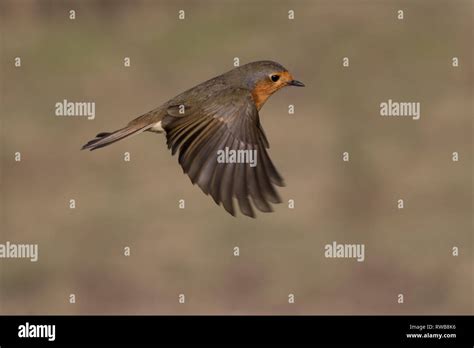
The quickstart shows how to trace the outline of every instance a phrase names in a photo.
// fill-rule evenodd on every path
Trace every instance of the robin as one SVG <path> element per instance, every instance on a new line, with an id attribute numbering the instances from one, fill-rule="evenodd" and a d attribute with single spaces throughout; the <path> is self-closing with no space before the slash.
<path id="1" fill-rule="evenodd" d="M 305 86 L 298 81 L 280 64 L 272 61 L 257 61 L 236 68 L 200 84 L 182 93 L 155 109 L 133 120 L 124 127 L 113 132 L 102 132 L 81 148 L 94 150 L 111 144 L 130 136 L 146 131 L 166 134 L 167 144 L 173 155 L 179 151 L 179 161 L 184 173 L 188 174 L 193 184 L 197 184 L 206 195 L 210 194 L 218 205 L 222 204 L 227 212 L 235 216 L 233 199 L 236 199 L 243 214 L 250 217 L 256 217 L 250 199 L 257 209 L 263 212 L 273 212 L 271 203 L 282 203 L 274 185 L 284 186 L 284 181 L 272 162 L 267 152 L 269 144 L 260 122 L 259 111 L 270 96 L 285 86 Z"/>

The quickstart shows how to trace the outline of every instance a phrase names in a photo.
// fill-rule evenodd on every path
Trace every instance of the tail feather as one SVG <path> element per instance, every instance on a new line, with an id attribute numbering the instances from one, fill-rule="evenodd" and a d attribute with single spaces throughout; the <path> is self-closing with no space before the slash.
<path id="1" fill-rule="evenodd" d="M 120 140 L 132 135 L 137 134 L 142 132 L 152 125 L 139 126 L 135 125 L 132 126 L 130 125 L 126 127 L 113 132 L 102 132 L 96 135 L 96 137 L 88 142 L 82 146 L 81 150 L 88 149 L 92 151 L 93 150 L 107 146 Z"/>
<path id="2" fill-rule="evenodd" d="M 99 133 L 95 136 L 101 138 L 109 135 L 113 133 L 111 132 L 103 132 Z"/>

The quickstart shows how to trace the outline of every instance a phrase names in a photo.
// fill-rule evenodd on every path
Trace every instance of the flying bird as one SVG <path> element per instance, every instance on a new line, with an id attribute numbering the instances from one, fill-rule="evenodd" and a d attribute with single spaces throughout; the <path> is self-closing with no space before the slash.
<path id="1" fill-rule="evenodd" d="M 235 217 L 234 199 L 236 199 L 242 213 L 250 217 L 256 217 L 251 201 L 256 208 L 264 213 L 274 211 L 270 203 L 282 203 L 275 186 L 284 186 L 284 181 L 272 162 L 268 154 L 269 143 L 260 122 L 259 111 L 270 96 L 285 86 L 305 86 L 302 82 L 295 80 L 288 70 L 278 63 L 271 61 L 257 61 L 236 68 L 202 83 L 182 93 L 160 106 L 134 119 L 124 127 L 113 132 L 101 132 L 81 148 L 95 150 L 111 144 L 130 136 L 144 132 L 165 133 L 168 147 L 173 154 L 179 153 L 179 162 L 183 170 L 190 178 L 193 184 L 197 184 L 206 195 L 211 195 L 217 205 L 222 204 L 227 212 Z M 252 157 L 255 153 L 254 162 L 248 164 L 248 159 Z"/>

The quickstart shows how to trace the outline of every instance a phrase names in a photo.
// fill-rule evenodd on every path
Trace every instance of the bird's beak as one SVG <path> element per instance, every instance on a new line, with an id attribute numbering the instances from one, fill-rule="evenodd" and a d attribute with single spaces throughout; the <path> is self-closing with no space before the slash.
<path id="1" fill-rule="evenodd" d="M 305 85 L 301 82 L 296 80 L 292 80 L 288 82 L 288 85 L 300 87 L 305 87 Z"/>

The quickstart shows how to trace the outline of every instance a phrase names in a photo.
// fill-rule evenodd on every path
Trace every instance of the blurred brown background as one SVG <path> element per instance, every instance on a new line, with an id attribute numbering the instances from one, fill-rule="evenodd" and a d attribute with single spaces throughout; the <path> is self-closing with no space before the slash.
<path id="1" fill-rule="evenodd" d="M 472 204 L 472 41 L 473 1 L 187 1 L 0 1 L 1 24 L 1 243 L 39 243 L 39 261 L 0 259 L 0 312 L 11 314 L 185 314 L 322 314 L 473 313 Z M 288 184 L 280 192 L 284 201 L 295 199 L 295 210 L 282 203 L 273 214 L 260 214 L 256 220 L 230 216 L 190 182 L 165 146 L 164 135 L 144 134 L 92 153 L 78 149 L 98 132 L 115 129 L 184 90 L 232 68 L 234 56 L 244 63 L 268 58 L 280 62 L 308 86 L 303 89 L 288 88 L 273 96 L 261 111 L 261 119 L 271 145 L 270 155 Z M 379 103 L 389 100 L 421 102 L 421 120 L 380 117 Z M 365 243 L 365 262 L 324 258 L 325 243 Z M 96 102 L 96 118 L 92 122 L 82 117 L 56 117 L 54 104 L 63 100 Z M 405 209 L 399 211 L 396 205 L 399 198 L 405 199 Z M 452 68 L 451 57 L 459 57 L 460 67 Z M 405 20 L 397 20 L 397 9 L 405 10 Z M 131 68 L 123 67 L 123 57 L 131 57 Z M 342 68 L 342 57 L 350 58 L 350 68 Z M 14 68 L 14 57 L 21 57 L 22 68 Z M 341 161 L 344 151 L 350 152 L 350 163 Z M 405 304 L 396 304 L 399 292 L 405 295 Z M 178 10 L 186 10 L 186 20 L 178 20 Z M 178 199 L 186 200 L 186 210 L 178 209 Z M 131 257 L 123 256 L 123 247 L 131 246 Z M 452 246 L 460 247 L 460 256 L 452 257 Z M 288 104 L 295 104 L 296 114 L 288 115 Z M 178 304 L 179 293 L 186 294 L 186 304 Z M 289 9 L 295 10 L 295 21 L 287 20 Z M 452 162 L 451 154 L 459 151 L 460 162 Z M 288 304 L 288 293 L 295 294 L 296 303 Z M 234 246 L 240 246 L 240 257 L 232 256 Z M 76 10 L 76 20 L 69 20 L 69 9 Z M 78 207 L 69 210 L 69 199 L 75 199 Z M 76 294 L 76 304 L 67 303 L 71 293 Z M 131 162 L 124 162 L 123 153 L 131 152 Z M 22 153 L 22 162 L 13 161 L 17 151 Z"/>

